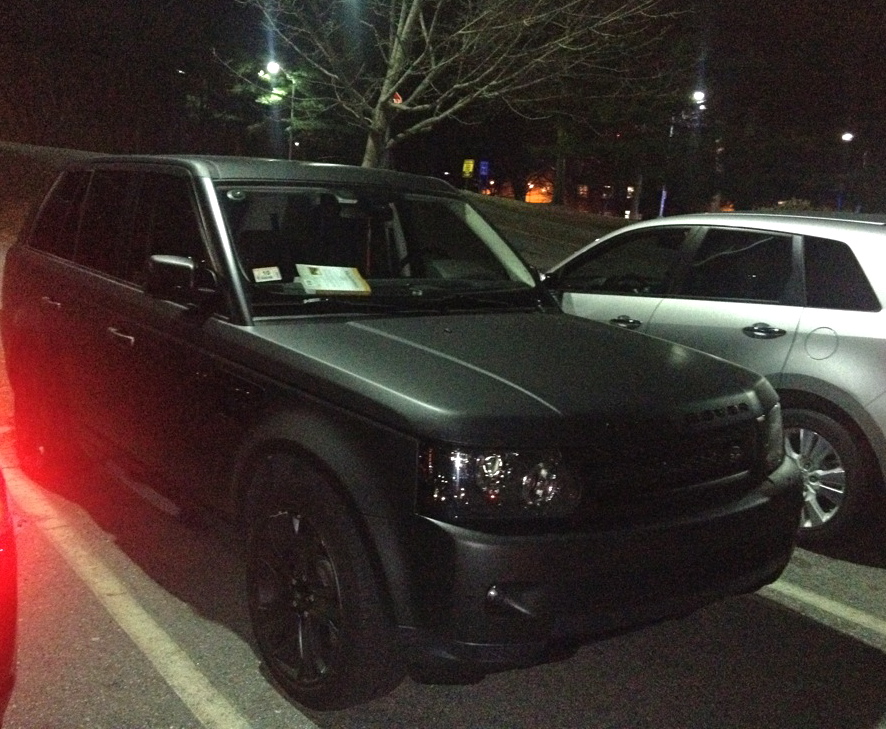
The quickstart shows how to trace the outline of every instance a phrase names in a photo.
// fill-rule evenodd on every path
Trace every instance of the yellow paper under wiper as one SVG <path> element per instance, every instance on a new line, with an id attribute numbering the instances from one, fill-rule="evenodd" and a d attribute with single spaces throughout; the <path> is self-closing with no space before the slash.
<path id="1" fill-rule="evenodd" d="M 351 294 L 369 294 L 371 290 L 369 285 L 356 268 L 305 264 L 297 264 L 296 266 L 300 282 L 307 293 L 324 294 L 334 294 L 338 293 Z"/>

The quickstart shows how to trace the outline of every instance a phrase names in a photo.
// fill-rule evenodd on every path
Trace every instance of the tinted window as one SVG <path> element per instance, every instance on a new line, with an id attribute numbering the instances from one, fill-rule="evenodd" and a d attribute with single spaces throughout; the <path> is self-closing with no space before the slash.
<path id="1" fill-rule="evenodd" d="M 54 187 L 50 196 L 40 213 L 30 243 L 35 247 L 66 258 L 73 258 L 80 206 L 89 178 L 89 172 L 65 172 Z"/>
<path id="2" fill-rule="evenodd" d="M 139 196 L 135 208 L 131 244 L 128 249 L 124 266 L 124 276 L 129 280 L 139 283 L 143 281 L 145 262 L 150 255 L 161 254 L 189 257 L 199 262 L 205 259 L 199 221 L 192 199 L 189 178 L 165 174 L 148 174 L 143 177 Z"/>
<path id="3" fill-rule="evenodd" d="M 682 247 L 690 228 L 660 228 L 627 233 L 592 249 L 587 256 L 567 269 L 560 280 L 560 288 L 567 290 L 592 291 L 607 293 L 618 293 L 663 294 L 666 290 L 668 281 L 680 258 Z"/>
<path id="4" fill-rule="evenodd" d="M 850 248 L 842 242 L 826 239 L 809 237 L 804 240 L 805 279 L 807 307 L 867 311 L 879 311 L 881 306 L 861 267 Z"/>
<path id="5" fill-rule="evenodd" d="M 728 229 L 712 229 L 707 232 L 692 261 L 678 294 L 686 296 L 770 302 L 781 302 L 788 287 L 792 271 L 792 237 L 758 231 L 747 231 Z"/>
<path id="6" fill-rule="evenodd" d="M 92 176 L 87 195 L 76 248 L 75 260 L 84 265 L 115 276 L 121 276 L 124 257 L 122 251 L 125 245 L 124 235 L 130 186 L 134 177 L 132 173 L 117 171 L 95 171 Z"/>

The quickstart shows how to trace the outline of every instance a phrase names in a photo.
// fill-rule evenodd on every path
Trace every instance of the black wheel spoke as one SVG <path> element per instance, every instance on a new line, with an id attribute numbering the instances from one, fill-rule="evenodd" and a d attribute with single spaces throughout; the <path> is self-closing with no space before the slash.
<path id="1" fill-rule="evenodd" d="M 329 671 L 339 646 L 339 626 L 341 622 L 341 600 L 335 568 L 320 537 L 307 521 L 292 508 L 280 508 L 265 519 L 258 546 L 254 588 L 258 611 L 256 630 L 259 640 L 275 658 L 279 667 L 296 683 L 307 685 L 320 681 Z"/>
<path id="2" fill-rule="evenodd" d="M 298 646 L 299 650 L 299 663 L 300 679 L 304 682 L 313 682 L 322 678 L 330 670 L 327 660 L 333 647 L 330 642 L 326 633 L 326 624 L 309 613 L 301 616 Z"/>

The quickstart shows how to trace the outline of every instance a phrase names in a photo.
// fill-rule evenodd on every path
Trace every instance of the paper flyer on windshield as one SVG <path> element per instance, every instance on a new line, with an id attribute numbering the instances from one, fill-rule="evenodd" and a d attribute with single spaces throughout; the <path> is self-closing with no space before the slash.
<path id="1" fill-rule="evenodd" d="M 305 264 L 297 264 L 297 270 L 301 284 L 307 293 L 324 294 L 346 293 L 355 294 L 370 294 L 370 286 L 356 268 Z"/>

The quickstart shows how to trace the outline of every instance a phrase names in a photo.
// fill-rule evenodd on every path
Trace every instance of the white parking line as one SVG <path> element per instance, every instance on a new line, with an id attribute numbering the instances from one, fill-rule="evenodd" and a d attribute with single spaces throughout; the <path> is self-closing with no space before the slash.
<path id="1" fill-rule="evenodd" d="M 90 549 L 74 528 L 41 492 L 38 488 L 16 469 L 3 468 L 10 496 L 36 523 L 66 561 L 201 723 L 209 729 L 251 729 L 251 725 L 224 696 L 215 689 L 186 653 L 157 623 L 113 573 Z M 304 727 L 308 728 L 317 726 L 305 719 Z"/>
<path id="2" fill-rule="evenodd" d="M 886 649 L 886 620 L 880 618 L 827 597 L 823 596 L 782 579 L 761 589 L 760 594 L 792 608 L 798 603 L 842 620 L 877 636 L 878 642 L 869 640 L 853 635 L 856 639 L 860 639 L 873 647 L 882 650 Z M 844 632 L 839 626 L 829 624 L 828 627 Z"/>

